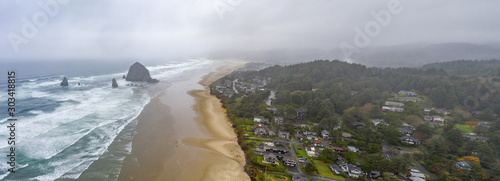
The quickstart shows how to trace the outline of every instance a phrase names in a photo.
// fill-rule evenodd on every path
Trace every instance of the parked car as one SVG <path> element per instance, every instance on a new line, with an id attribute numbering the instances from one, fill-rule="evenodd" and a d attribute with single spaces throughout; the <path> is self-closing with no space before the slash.
<path id="1" fill-rule="evenodd" d="M 300 159 L 299 157 L 298 162 L 303 163 L 308 159 L 303 157 L 301 158 Z"/>

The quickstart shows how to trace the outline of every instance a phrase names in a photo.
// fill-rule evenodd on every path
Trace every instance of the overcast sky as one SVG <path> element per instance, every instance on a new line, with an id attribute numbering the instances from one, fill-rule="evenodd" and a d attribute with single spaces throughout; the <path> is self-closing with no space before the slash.
<path id="1" fill-rule="evenodd" d="M 24 1 L 0 0 L 0 60 L 27 59 L 110 59 L 132 58 L 151 59 L 208 55 L 209 52 L 225 50 L 313 49 L 338 49 L 341 42 L 355 46 L 356 27 L 365 32 L 365 26 L 376 19 L 371 12 L 390 12 L 388 6 L 396 2 L 377 0 L 315 0 L 181 0 L 175 1 L 167 0 L 73 0 L 69 2 L 50 0 Z M 500 42 L 500 1 L 494 0 L 468 1 L 464 0 L 401 0 L 396 13 L 392 12 L 390 21 L 384 26 L 377 23 L 380 28 L 377 34 L 369 38 L 368 47 L 417 43 L 433 43 L 466 42 L 479 44 Z M 56 2 L 58 7 L 51 6 L 47 9 L 37 3 Z"/>

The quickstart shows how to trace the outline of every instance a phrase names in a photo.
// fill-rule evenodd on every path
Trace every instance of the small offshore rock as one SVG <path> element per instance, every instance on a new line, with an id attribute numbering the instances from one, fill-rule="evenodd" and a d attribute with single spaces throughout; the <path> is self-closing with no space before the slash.
<path id="1" fill-rule="evenodd" d="M 112 86 L 113 88 L 117 88 L 118 86 L 118 85 L 115 78 L 113 78 L 112 81 Z"/>
<path id="2" fill-rule="evenodd" d="M 64 77 L 62 83 L 61 81 L 60 86 L 68 86 L 68 84 L 69 86 L 68 81 L 66 77 Z"/>

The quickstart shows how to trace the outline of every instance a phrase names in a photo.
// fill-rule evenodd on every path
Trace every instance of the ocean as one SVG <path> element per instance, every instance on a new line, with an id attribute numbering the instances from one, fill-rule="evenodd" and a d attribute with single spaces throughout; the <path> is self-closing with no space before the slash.
<path id="1" fill-rule="evenodd" d="M 6 91 L 0 94 L 0 106 L 6 110 L 0 111 L 0 155 L 8 155 L 10 146 L 6 143 L 9 137 L 7 107 L 7 71 L 16 71 L 16 129 L 16 173 L 7 172 L 10 167 L 7 163 L 9 157 L 4 156 L 0 157 L 0 180 L 68 180 L 77 179 L 86 180 L 82 174 L 98 159 L 101 166 L 97 166 L 107 180 L 116 180 L 120 172 L 124 158 L 131 152 L 134 127 L 137 123 L 135 119 L 149 102 L 151 98 L 148 88 L 153 85 L 142 83 L 131 83 L 126 81 L 121 77 L 127 74 L 128 68 L 133 62 L 104 62 L 69 61 L 57 63 L 52 62 L 10 63 L 2 65 L 3 75 L 0 79 L 0 90 Z M 192 59 L 190 60 L 168 61 L 151 65 L 143 64 L 150 70 L 151 76 L 163 82 L 167 82 L 182 78 L 213 63 L 210 59 Z M 66 87 L 59 86 L 64 76 L 67 77 L 70 85 Z M 117 80 L 119 87 L 115 88 L 110 87 L 112 78 Z"/>

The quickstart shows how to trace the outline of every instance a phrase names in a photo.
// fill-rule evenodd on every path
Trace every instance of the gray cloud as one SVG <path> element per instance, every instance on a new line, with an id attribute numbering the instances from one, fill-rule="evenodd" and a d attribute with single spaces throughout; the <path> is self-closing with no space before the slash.
<path id="1" fill-rule="evenodd" d="M 227 4 L 228 0 L 197 0 L 165 1 L 155 0 L 145 1 L 123 0 L 102 1 L 98 0 L 74 0 L 60 6 L 57 14 L 48 18 L 48 22 L 39 28 L 36 35 L 18 46 L 19 52 L 15 52 L 8 38 L 10 32 L 22 37 L 23 17 L 33 22 L 33 15 L 43 10 L 33 1 L 22 1 L 0 0 L 0 47 L 2 60 L 19 59 L 109 59 L 132 58 L 152 59 L 197 56 L 208 56 L 212 52 L 218 52 L 226 50 L 251 51 L 278 49 L 309 49 L 338 50 L 341 42 L 352 44 L 355 36 L 355 26 L 363 29 L 367 23 L 374 20 L 370 12 L 387 9 L 387 1 L 336 1 L 319 0 L 315 1 L 301 1 L 279 0 L 272 1 L 256 0 L 243 0 L 223 14 L 223 19 L 219 18 L 213 3 L 219 1 Z M 412 43 L 429 43 L 467 42 L 478 44 L 500 42 L 500 11 L 496 10 L 500 2 L 495 0 L 469 1 L 444 0 L 440 1 L 415 1 L 401 0 L 402 12 L 392 16 L 390 23 L 381 29 L 380 34 L 372 38 L 369 46 L 388 46 Z M 51 2 L 47 0 L 38 0 L 42 3 Z"/>

